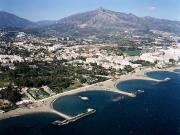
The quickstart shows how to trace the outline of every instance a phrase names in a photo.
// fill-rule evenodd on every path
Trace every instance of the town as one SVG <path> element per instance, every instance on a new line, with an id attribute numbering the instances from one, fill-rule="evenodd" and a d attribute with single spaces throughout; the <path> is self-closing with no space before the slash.
<path id="1" fill-rule="evenodd" d="M 113 34 L 108 34 L 108 36 L 101 38 L 94 36 L 80 38 L 69 36 L 40 36 L 35 34 L 18 31 L 11 31 L 1 30 L 0 37 L 0 75 L 1 73 L 0 82 L 0 108 L 1 112 L 5 112 L 17 108 L 17 107 L 30 104 L 38 100 L 44 99 L 62 92 L 101 82 L 110 79 L 115 79 L 131 72 L 137 72 L 146 68 L 159 68 L 159 69 L 173 66 L 180 65 L 180 36 L 171 33 L 152 30 L 147 34 L 126 31 L 122 32 L 117 32 Z"/>

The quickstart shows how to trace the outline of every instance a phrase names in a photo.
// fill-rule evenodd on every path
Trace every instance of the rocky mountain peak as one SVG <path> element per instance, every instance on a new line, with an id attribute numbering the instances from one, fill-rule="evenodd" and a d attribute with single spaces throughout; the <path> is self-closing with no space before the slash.
<path id="1" fill-rule="evenodd" d="M 101 12 L 105 12 L 107 10 L 105 8 L 101 7 L 100 7 L 96 9 L 96 11 Z"/>

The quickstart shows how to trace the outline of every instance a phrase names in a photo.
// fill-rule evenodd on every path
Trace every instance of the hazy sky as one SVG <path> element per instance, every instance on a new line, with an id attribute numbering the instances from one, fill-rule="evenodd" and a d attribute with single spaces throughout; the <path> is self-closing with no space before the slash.
<path id="1" fill-rule="evenodd" d="M 130 13 L 132 13 L 138 16 L 149 16 L 161 18 L 175 20 L 179 20 L 180 22 L 180 0 L 0 0 L 0 10 L 2 11 L 6 11 L 28 19 L 33 21 L 44 20 L 55 20 L 60 19 L 66 16 L 77 13 L 97 9 L 95 8 L 101 7 L 116 11 Z"/>

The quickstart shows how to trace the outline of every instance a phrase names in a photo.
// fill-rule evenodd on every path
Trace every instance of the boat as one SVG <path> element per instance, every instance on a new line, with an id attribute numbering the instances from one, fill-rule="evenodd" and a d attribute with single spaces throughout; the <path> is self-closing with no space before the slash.
<path id="1" fill-rule="evenodd" d="M 79 96 L 79 98 L 86 101 L 90 99 L 87 97 Z"/>
<path id="2" fill-rule="evenodd" d="M 144 93 L 144 90 L 136 90 L 140 93 Z"/>

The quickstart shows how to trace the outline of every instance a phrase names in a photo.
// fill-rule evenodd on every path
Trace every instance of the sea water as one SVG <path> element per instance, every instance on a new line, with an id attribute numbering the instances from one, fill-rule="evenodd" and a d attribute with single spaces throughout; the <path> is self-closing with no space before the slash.
<path id="1" fill-rule="evenodd" d="M 129 97 L 125 96 L 115 93 L 99 91 L 83 92 L 76 94 L 65 96 L 58 99 L 53 103 L 54 109 L 69 115 L 73 116 L 85 111 L 88 108 L 92 108 L 96 109 L 96 113 L 64 126 L 58 126 L 51 124 L 53 120 L 61 119 L 58 115 L 47 113 L 43 113 L 27 115 L 6 119 L 0 121 L 0 135 L 96 135 L 163 135 L 180 135 L 180 75 L 177 73 L 165 71 L 156 71 L 147 73 L 146 75 L 152 78 L 162 80 L 166 78 L 172 78 L 165 82 L 158 82 L 147 80 L 129 80 L 121 82 L 117 84 L 117 88 L 129 92 L 135 92 L 142 89 L 145 93 L 140 93 L 134 98 Z M 80 96 L 84 97 L 88 97 L 88 100 L 82 100 Z"/>

